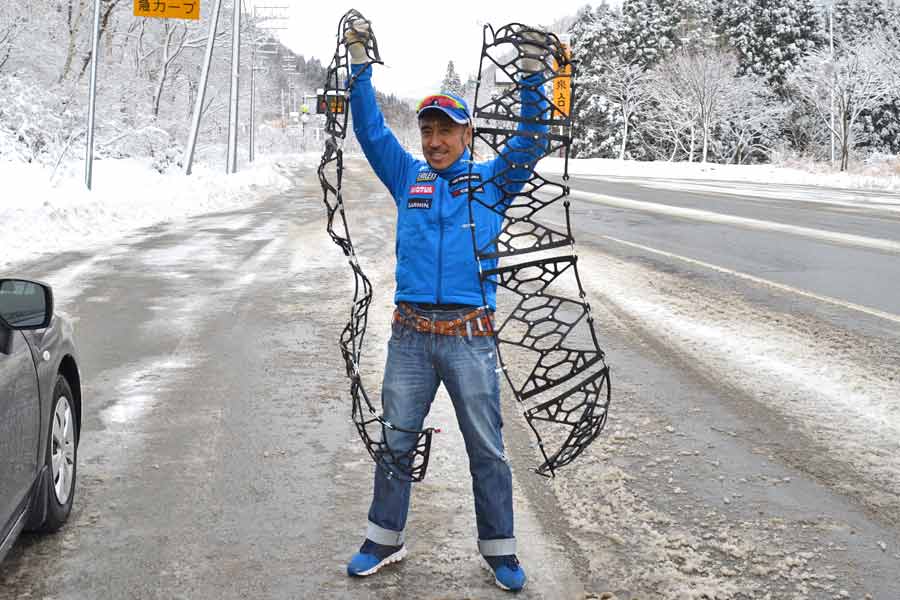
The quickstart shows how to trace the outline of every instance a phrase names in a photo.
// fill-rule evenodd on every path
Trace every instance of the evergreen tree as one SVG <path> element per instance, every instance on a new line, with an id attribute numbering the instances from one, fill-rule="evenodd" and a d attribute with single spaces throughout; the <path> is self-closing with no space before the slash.
<path id="1" fill-rule="evenodd" d="M 618 56 L 622 34 L 620 16 L 605 1 L 594 10 L 587 6 L 580 10 L 570 30 L 572 49 L 578 65 L 576 75 L 577 87 L 574 99 L 574 109 L 577 116 L 574 133 L 573 155 L 585 157 L 611 156 L 616 143 L 615 111 L 602 91 L 606 60 Z"/>
<path id="2" fill-rule="evenodd" d="M 834 33 L 837 44 L 844 43 L 852 43 L 870 35 L 873 31 L 887 27 L 888 23 L 888 11 L 883 0 L 835 0 L 833 7 Z"/>
<path id="3" fill-rule="evenodd" d="M 725 43 L 738 53 L 740 74 L 753 74 L 763 77 L 776 89 L 782 89 L 787 76 L 803 58 L 824 41 L 821 32 L 819 17 L 812 0 L 716 0 L 714 20 Z"/>
<path id="4" fill-rule="evenodd" d="M 622 47 L 620 51 L 623 59 L 627 62 L 639 64 L 646 68 L 653 66 L 673 51 L 680 44 L 679 33 L 681 22 L 681 3 L 670 0 L 624 0 L 622 11 Z"/>
<path id="5" fill-rule="evenodd" d="M 452 60 L 448 62 L 446 73 L 441 86 L 441 91 L 451 93 L 461 97 L 465 95 L 465 90 L 460 78 L 455 69 L 453 61 Z"/>

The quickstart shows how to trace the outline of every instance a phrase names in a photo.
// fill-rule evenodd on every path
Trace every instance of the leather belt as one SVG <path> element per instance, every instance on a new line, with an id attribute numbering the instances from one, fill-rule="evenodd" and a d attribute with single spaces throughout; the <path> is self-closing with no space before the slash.
<path id="1" fill-rule="evenodd" d="M 480 336 L 493 336 L 494 328 L 490 313 L 486 312 L 482 307 L 469 312 L 456 319 L 450 320 L 435 320 L 413 313 L 409 306 L 401 303 L 394 313 L 393 322 L 422 333 L 431 333 L 441 335 Z"/>

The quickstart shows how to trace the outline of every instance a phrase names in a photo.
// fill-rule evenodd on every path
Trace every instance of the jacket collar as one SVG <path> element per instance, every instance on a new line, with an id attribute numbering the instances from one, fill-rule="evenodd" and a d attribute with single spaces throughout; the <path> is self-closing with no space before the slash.
<path id="1" fill-rule="evenodd" d="M 450 166 L 443 170 L 433 169 L 436 172 L 444 179 L 450 179 L 464 173 L 467 173 L 469 169 L 469 164 L 471 155 L 467 146 L 460 157 Z"/>

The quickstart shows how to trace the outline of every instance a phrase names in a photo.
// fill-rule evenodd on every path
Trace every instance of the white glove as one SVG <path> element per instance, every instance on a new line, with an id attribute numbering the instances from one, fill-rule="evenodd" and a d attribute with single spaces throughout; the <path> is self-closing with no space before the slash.
<path id="1" fill-rule="evenodd" d="M 539 30 L 531 30 L 522 32 L 522 38 L 527 41 L 531 41 L 542 45 L 528 44 L 522 44 L 521 49 L 528 55 L 519 59 L 519 68 L 529 74 L 532 74 L 545 71 L 546 66 L 542 59 L 546 51 L 545 47 L 547 35 Z"/>
<path id="2" fill-rule="evenodd" d="M 350 56 L 351 64 L 361 64 L 369 61 L 368 55 L 366 51 L 366 45 L 371 35 L 371 25 L 366 19 L 359 19 L 352 22 L 351 27 L 345 32 L 344 39 L 344 43 Z"/>

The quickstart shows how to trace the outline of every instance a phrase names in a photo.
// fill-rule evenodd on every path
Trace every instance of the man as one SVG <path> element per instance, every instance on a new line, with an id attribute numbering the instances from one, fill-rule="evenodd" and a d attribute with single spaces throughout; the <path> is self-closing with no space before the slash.
<path id="1" fill-rule="evenodd" d="M 354 131 L 368 161 L 397 204 L 396 275 L 396 308 L 381 394 L 385 421 L 408 430 L 420 430 L 439 386 L 443 382 L 452 400 L 467 451 L 473 484 L 479 550 L 501 588 L 518 592 L 526 582 L 525 571 L 518 562 L 513 527 L 512 478 L 503 445 L 492 314 L 495 309 L 495 286 L 487 286 L 483 295 L 472 240 L 473 227 L 477 247 L 486 248 L 501 231 L 503 217 L 486 206 L 500 206 L 521 189 L 544 148 L 532 135 L 513 138 L 495 160 L 471 165 L 472 118 L 465 100 L 449 93 L 430 95 L 420 102 L 417 112 L 424 162 L 406 151 L 386 126 L 374 95 L 364 45 L 369 35 L 369 23 L 357 23 L 345 38 L 355 79 L 350 102 Z M 412 485 L 377 467 L 365 541 L 348 565 L 348 575 L 364 577 L 406 557 L 405 528 Z M 523 118 L 543 117 L 548 104 L 534 88 L 522 91 Z M 406 451 L 414 445 L 415 435 L 389 429 L 386 441 L 392 450 Z M 536 58 L 522 58 L 522 68 L 532 73 L 524 82 L 538 87 L 543 64 Z M 537 123 L 523 123 L 519 129 L 538 134 L 548 129 Z M 487 183 L 476 191 L 471 224 L 468 201 L 469 189 Z M 529 39 L 542 40 L 544 35 L 534 32 Z M 497 262 L 482 261 L 485 270 Z"/>

